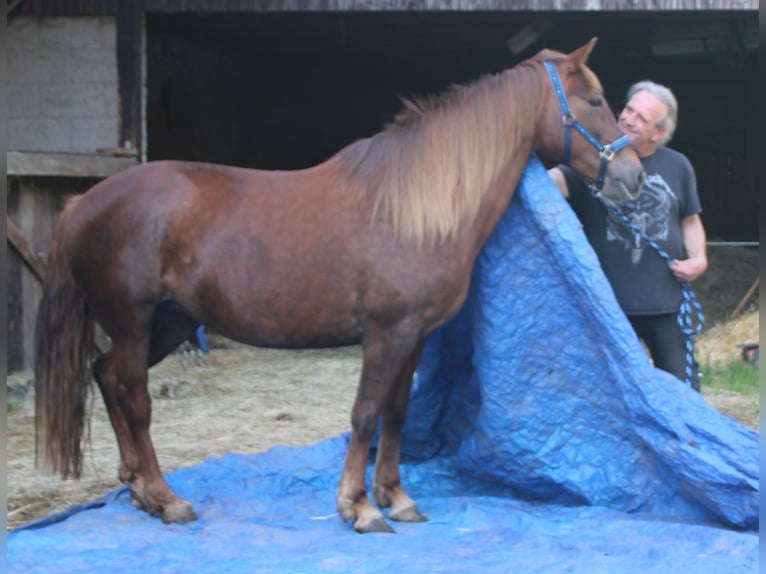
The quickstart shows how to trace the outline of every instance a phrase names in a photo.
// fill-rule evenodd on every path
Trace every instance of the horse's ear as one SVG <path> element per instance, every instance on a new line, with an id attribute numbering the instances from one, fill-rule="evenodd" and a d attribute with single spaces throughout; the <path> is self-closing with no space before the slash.
<path id="1" fill-rule="evenodd" d="M 589 42 L 571 53 L 565 59 L 572 64 L 575 69 L 577 69 L 585 65 L 590 54 L 597 41 L 597 37 L 593 37 Z"/>

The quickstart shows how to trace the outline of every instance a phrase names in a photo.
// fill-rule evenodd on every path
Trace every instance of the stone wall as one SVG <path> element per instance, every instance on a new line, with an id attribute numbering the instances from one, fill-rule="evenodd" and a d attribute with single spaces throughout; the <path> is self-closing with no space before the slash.
<path id="1" fill-rule="evenodd" d="M 92 153 L 98 149 L 117 146 L 119 134 L 119 103 L 115 44 L 116 38 L 114 20 L 110 18 L 42 18 L 31 16 L 18 16 L 8 21 L 8 150 L 83 152 Z"/>

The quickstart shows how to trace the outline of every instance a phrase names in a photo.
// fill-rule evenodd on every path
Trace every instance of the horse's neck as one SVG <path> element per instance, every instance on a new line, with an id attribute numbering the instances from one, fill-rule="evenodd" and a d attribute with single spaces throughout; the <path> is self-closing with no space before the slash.
<path id="1" fill-rule="evenodd" d="M 369 139 L 355 142 L 331 159 L 344 184 L 361 192 L 360 196 L 368 198 L 373 217 L 390 223 L 399 239 L 410 241 L 416 246 L 443 241 L 456 234 L 461 236 L 461 245 L 472 249 L 481 246 L 499 220 L 508 204 L 533 145 L 541 101 L 539 71 L 523 66 L 483 80 L 435 109 L 423 112 L 422 119 L 391 128 Z"/>
<path id="2" fill-rule="evenodd" d="M 539 73 L 530 67 L 519 67 L 509 71 L 513 78 L 509 77 L 505 81 L 531 89 L 514 89 L 508 103 L 516 109 L 507 116 L 513 118 L 510 125 L 503 126 L 514 133 L 507 138 L 512 142 L 512 149 L 507 150 L 507 161 L 498 165 L 490 184 L 485 192 L 473 226 L 474 235 L 473 241 L 476 254 L 480 250 L 508 207 L 532 152 L 537 135 L 538 116 L 544 111 L 541 105 L 544 83 L 540 81 Z"/>
<path id="3" fill-rule="evenodd" d="M 532 151 L 532 136 L 525 138 L 512 158 L 498 171 L 497 175 L 485 194 L 471 230 L 469 241 L 471 251 L 475 258 L 507 209 L 517 188 L 522 175 Z"/>

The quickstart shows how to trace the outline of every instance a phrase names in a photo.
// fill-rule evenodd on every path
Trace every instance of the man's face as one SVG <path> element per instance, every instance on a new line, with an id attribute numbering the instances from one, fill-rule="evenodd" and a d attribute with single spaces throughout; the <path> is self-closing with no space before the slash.
<path id="1" fill-rule="evenodd" d="M 656 123 L 667 114 L 667 106 L 651 93 L 646 91 L 639 91 L 631 97 L 620 114 L 618 121 L 620 128 L 631 138 L 631 143 L 640 155 L 646 155 L 655 149 L 666 132 L 666 128 L 659 128 Z"/>

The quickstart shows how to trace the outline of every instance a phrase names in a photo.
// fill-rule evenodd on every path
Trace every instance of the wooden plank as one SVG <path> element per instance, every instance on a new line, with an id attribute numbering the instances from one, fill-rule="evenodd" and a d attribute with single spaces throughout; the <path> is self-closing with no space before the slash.
<path id="1" fill-rule="evenodd" d="M 9 242 L 15 249 L 23 261 L 38 279 L 41 283 L 44 279 L 46 270 L 46 264 L 37 254 L 32 248 L 29 242 L 19 228 L 15 225 L 11 219 L 7 216 L 7 237 Z"/>
<path id="2" fill-rule="evenodd" d="M 7 151 L 7 175 L 24 176 L 81 177 L 104 178 L 137 164 L 137 159 L 133 156 L 117 156 L 94 154 Z"/>

